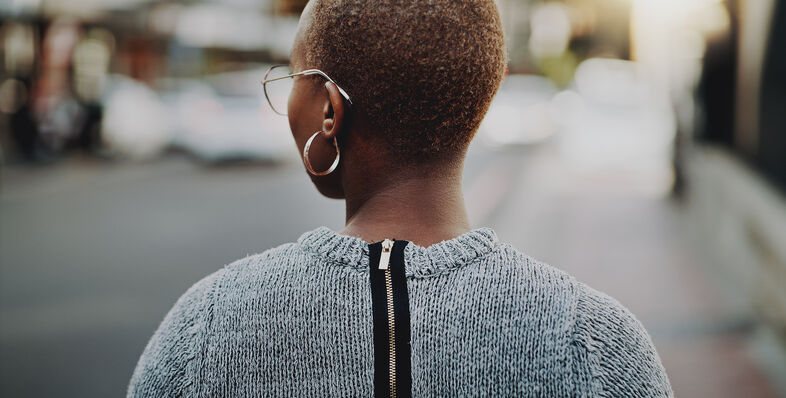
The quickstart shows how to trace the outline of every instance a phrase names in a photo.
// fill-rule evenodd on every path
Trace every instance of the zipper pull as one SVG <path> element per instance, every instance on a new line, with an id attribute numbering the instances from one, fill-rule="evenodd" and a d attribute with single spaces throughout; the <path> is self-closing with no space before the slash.
<path id="1" fill-rule="evenodd" d="M 380 256 L 380 260 L 378 268 L 380 270 L 387 270 L 389 265 L 391 253 L 394 241 L 386 238 L 382 243 L 382 251 Z"/>

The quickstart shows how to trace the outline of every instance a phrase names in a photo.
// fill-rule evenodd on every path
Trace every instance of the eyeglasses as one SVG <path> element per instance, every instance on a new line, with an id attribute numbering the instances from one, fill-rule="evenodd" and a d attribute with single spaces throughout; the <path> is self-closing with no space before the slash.
<path id="1" fill-rule="evenodd" d="M 287 65 L 274 65 L 269 68 L 264 77 L 262 83 L 266 99 L 275 113 L 285 116 L 287 115 L 287 105 L 293 86 L 295 76 L 304 75 L 319 75 L 336 85 L 340 93 L 351 106 L 352 102 L 348 94 L 323 72 L 317 69 L 309 69 L 296 73 L 292 73 L 291 68 Z"/>

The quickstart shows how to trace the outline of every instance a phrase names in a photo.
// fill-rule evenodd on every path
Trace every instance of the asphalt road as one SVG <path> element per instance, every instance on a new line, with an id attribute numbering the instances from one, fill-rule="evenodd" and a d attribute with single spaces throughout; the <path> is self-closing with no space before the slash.
<path id="1" fill-rule="evenodd" d="M 207 167 L 176 155 L 145 163 L 109 163 L 86 159 L 71 159 L 53 167 L 5 169 L 0 194 L 0 396 L 122 397 L 139 353 L 168 309 L 191 284 L 234 260 L 298 238 L 302 232 L 323 225 L 339 230 L 343 221 L 343 203 L 319 197 L 297 161 L 281 165 L 242 165 Z M 575 274 L 578 278 L 616 297 L 636 313 L 652 333 L 679 397 L 775 396 L 746 347 L 749 331 L 745 318 L 735 313 L 705 276 L 713 271 L 687 239 L 679 208 L 665 198 L 623 189 L 626 182 L 566 170 L 547 147 L 495 151 L 477 145 L 467 163 L 464 187 L 473 224 L 493 226 L 501 237 L 531 255 Z"/>

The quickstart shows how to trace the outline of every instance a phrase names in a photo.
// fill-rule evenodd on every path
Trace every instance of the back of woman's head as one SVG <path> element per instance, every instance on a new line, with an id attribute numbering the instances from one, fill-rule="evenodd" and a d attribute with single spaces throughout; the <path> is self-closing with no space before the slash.
<path id="1" fill-rule="evenodd" d="M 399 158 L 414 161 L 454 156 L 463 153 L 474 135 L 504 75 L 506 60 L 503 32 L 497 8 L 493 0 L 313 0 L 310 6 L 311 19 L 305 34 L 304 62 L 310 67 L 323 70 L 344 88 L 353 101 L 353 112 L 368 124 L 367 139 L 377 140 Z"/>

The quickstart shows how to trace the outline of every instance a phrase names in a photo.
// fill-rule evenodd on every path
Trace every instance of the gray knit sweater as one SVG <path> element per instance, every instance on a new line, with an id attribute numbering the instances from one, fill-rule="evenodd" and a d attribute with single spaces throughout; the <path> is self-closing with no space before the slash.
<path id="1" fill-rule="evenodd" d="M 672 397 L 670 384 L 653 344 L 639 321 L 617 301 L 579 282 L 567 274 L 531 258 L 499 240 L 491 229 L 481 228 L 426 248 L 409 243 L 404 250 L 406 281 L 411 319 L 411 366 L 413 397 L 506 396 L 549 397 Z M 321 228 L 303 234 L 298 240 L 237 261 L 196 283 L 176 302 L 147 345 L 135 369 L 128 390 L 128 397 L 311 397 L 324 396 L 373 397 L 374 359 L 371 298 L 369 284 L 369 250 L 366 242 Z"/>

